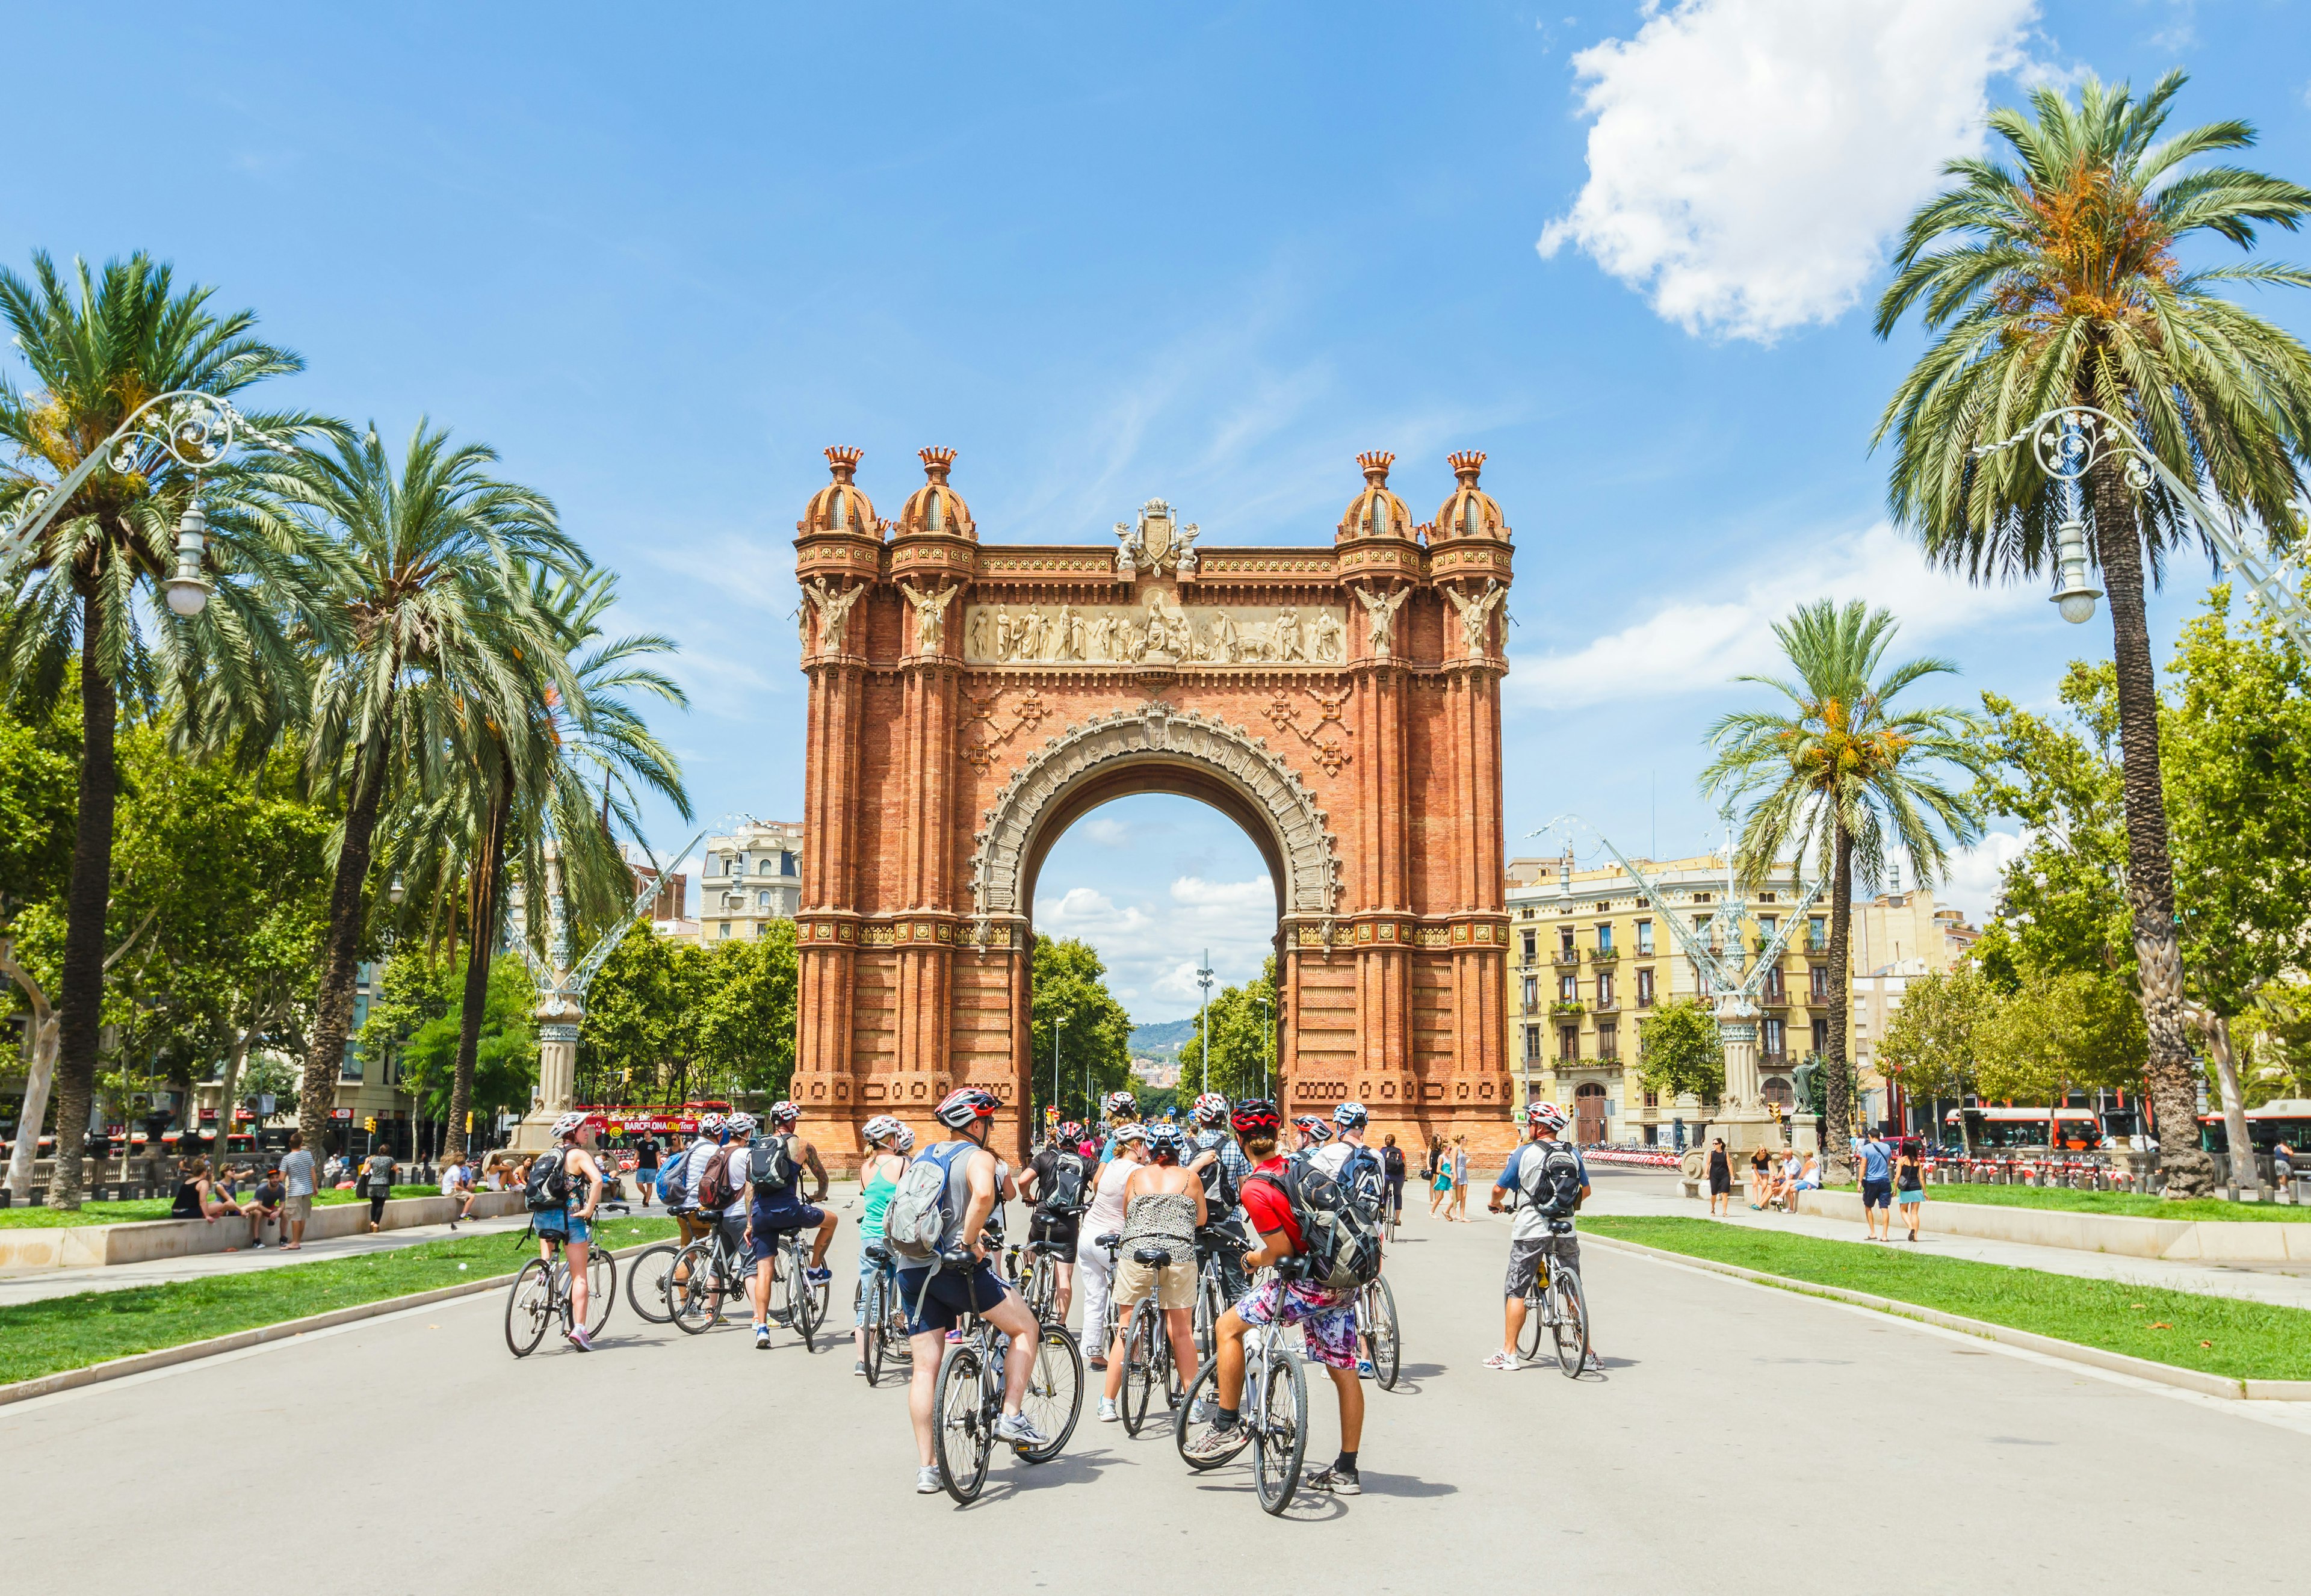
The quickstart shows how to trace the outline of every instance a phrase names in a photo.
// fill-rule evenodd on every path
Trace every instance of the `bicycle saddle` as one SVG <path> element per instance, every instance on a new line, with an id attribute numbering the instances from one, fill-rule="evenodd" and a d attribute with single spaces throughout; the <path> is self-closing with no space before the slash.
<path id="1" fill-rule="evenodd" d="M 1160 1269 L 1168 1266 L 1172 1261 L 1172 1256 L 1169 1251 L 1159 1247 L 1144 1246 L 1135 1249 L 1134 1260 L 1147 1267 Z"/>
<path id="2" fill-rule="evenodd" d="M 1113 1249 L 1121 1245 L 1121 1232 L 1111 1232 L 1096 1237 L 1094 1244 L 1104 1249 Z"/>
<path id="3" fill-rule="evenodd" d="M 1554 1235 L 1565 1235 L 1574 1234 L 1575 1226 L 1573 1220 L 1566 1218 L 1554 1218 L 1549 1221 L 1549 1231 Z"/>
<path id="4" fill-rule="evenodd" d="M 863 1250 L 863 1255 L 871 1262 L 880 1267 L 889 1267 L 893 1261 L 892 1256 L 885 1247 L 879 1243 L 869 1243 Z"/>

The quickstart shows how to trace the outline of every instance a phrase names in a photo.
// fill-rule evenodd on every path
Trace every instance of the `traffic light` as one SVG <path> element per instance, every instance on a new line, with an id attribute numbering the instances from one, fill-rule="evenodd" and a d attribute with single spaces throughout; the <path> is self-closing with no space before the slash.
<path id="1" fill-rule="evenodd" d="M 474 1113 L 469 1109 L 465 1117 L 465 1130 L 469 1137 L 472 1133 L 474 1127 Z"/>
<path id="2" fill-rule="evenodd" d="M 374 1136 L 377 1127 L 377 1121 L 374 1114 L 364 1118 L 364 1131 Z"/>

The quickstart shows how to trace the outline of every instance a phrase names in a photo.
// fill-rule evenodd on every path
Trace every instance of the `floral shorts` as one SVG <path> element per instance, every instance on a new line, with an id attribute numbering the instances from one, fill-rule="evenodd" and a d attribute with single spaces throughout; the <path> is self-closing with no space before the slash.
<path id="1" fill-rule="evenodd" d="M 1233 1310 L 1251 1326 L 1265 1326 L 1273 1320 L 1286 1326 L 1296 1324 L 1302 1328 L 1310 1356 L 1328 1367 L 1352 1370 L 1357 1365 L 1356 1318 L 1353 1295 L 1322 1290 L 1296 1280 L 1281 1288 L 1281 1318 L 1278 1320 L 1280 1283 L 1271 1278 L 1238 1302 Z"/>

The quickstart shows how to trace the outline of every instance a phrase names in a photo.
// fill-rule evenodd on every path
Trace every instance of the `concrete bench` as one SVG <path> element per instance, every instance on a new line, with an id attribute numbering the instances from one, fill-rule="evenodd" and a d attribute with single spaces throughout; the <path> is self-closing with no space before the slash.
<path id="1" fill-rule="evenodd" d="M 101 1267 L 218 1252 L 249 1245 L 248 1221 L 229 1216 L 212 1222 L 176 1219 L 48 1228 L 0 1228 L 0 1269 Z M 392 1199 L 386 1204 L 379 1227 L 389 1230 L 448 1224 L 458 1211 L 458 1199 L 434 1196 Z M 304 1234 L 307 1242 L 356 1235 L 366 1232 L 370 1205 L 365 1200 L 315 1206 Z M 473 1210 L 476 1218 L 523 1212 L 520 1192 L 477 1193 Z M 267 1245 L 280 1233 L 278 1225 L 267 1226 Z"/>

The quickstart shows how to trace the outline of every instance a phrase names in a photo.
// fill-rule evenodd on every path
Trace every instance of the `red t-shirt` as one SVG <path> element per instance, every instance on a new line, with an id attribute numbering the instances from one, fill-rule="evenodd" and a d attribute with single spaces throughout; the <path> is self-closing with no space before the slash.
<path id="1" fill-rule="evenodd" d="M 1304 1249 L 1304 1239 L 1279 1184 L 1262 1177 L 1279 1176 L 1286 1164 L 1280 1154 L 1255 1166 L 1253 1177 L 1243 1182 L 1239 1198 L 1256 1232 L 1262 1235 L 1282 1233 L 1296 1253 Z"/>

